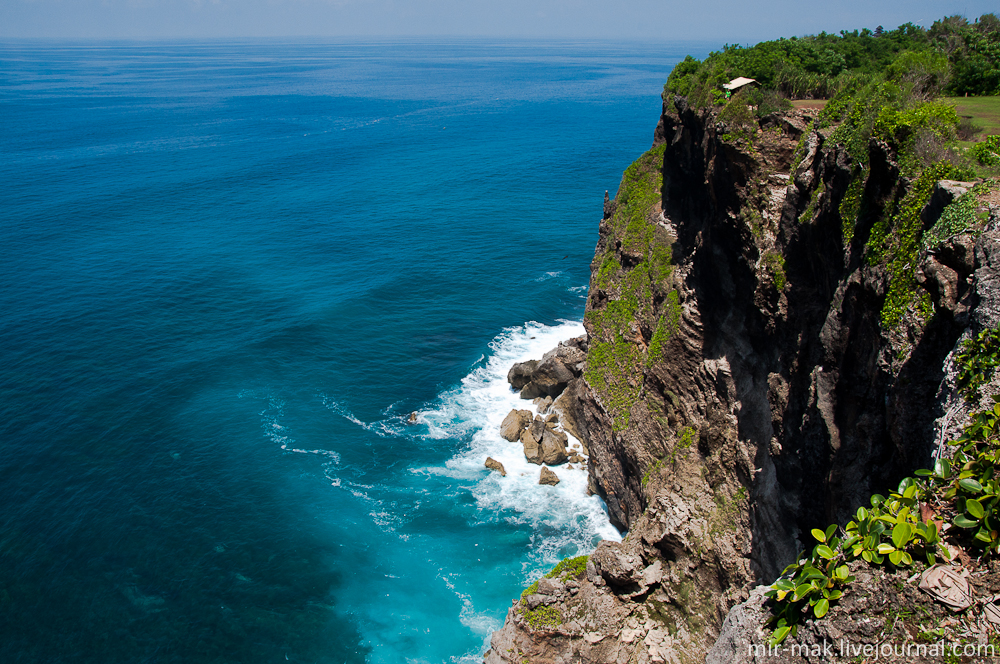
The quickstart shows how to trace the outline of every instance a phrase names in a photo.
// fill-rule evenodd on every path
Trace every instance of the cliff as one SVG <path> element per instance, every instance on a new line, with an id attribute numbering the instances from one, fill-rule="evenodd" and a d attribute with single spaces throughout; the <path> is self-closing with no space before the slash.
<path id="1" fill-rule="evenodd" d="M 605 498 L 613 523 L 629 533 L 622 543 L 602 542 L 578 573 L 562 570 L 514 603 L 501 630 L 495 633 L 485 662 L 702 662 L 713 646 L 732 607 L 746 600 L 757 583 L 771 583 L 800 550 L 812 545 L 810 529 L 850 519 L 855 509 L 917 468 L 928 466 L 936 448 L 968 411 L 956 397 L 948 359 L 964 334 L 1000 323 L 995 298 L 998 233 L 958 234 L 930 250 L 902 245 L 903 224 L 892 216 L 920 190 L 916 239 L 969 184 L 904 178 L 891 146 L 872 140 L 865 169 L 812 125 L 816 111 L 796 110 L 764 116 L 750 132 L 720 122 L 714 111 L 691 109 L 682 97 L 665 100 L 652 149 L 626 170 L 615 200 L 606 202 L 592 270 L 585 320 L 588 348 L 583 375 L 568 384 L 563 408 L 588 449 L 591 489 Z M 734 617 L 727 624 L 728 643 L 740 641 Z M 759 591 L 753 630 L 761 643 Z M 732 654 L 720 645 L 717 662 Z"/>

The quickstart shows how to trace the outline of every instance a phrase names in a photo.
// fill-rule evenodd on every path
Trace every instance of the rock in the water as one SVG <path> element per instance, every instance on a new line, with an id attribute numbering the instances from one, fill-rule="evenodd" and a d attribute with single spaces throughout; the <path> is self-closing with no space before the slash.
<path id="1" fill-rule="evenodd" d="M 560 432 L 554 431 L 550 429 L 545 429 L 541 443 L 541 462 L 548 465 L 557 465 L 566 462 L 568 458 L 566 447 L 566 436 Z"/>
<path id="2" fill-rule="evenodd" d="M 534 399 L 541 396 L 544 392 L 534 382 L 530 382 L 522 387 L 519 395 L 521 399 L 533 400 Z"/>
<path id="3" fill-rule="evenodd" d="M 520 442 L 522 443 L 525 456 L 528 462 L 541 465 L 541 453 L 538 439 L 533 436 L 530 428 L 523 430 L 520 437 Z"/>
<path id="4" fill-rule="evenodd" d="M 540 416 L 535 416 L 532 422 L 528 425 L 528 429 L 531 431 L 532 435 L 536 440 L 541 441 L 545 427 L 545 423 Z"/>
<path id="5" fill-rule="evenodd" d="M 571 455 L 568 460 L 572 463 L 580 463 L 584 460 L 583 459 L 580 455 L 576 454 Z"/>
<path id="6" fill-rule="evenodd" d="M 511 442 L 518 442 L 521 432 L 532 420 L 532 413 L 527 410 L 521 410 L 513 409 L 505 418 L 501 424 L 500 435 L 505 439 Z"/>
<path id="7" fill-rule="evenodd" d="M 556 474 L 547 468 L 543 466 L 541 470 L 539 481 L 539 485 L 548 485 L 553 486 L 559 483 L 560 481 Z"/>
<path id="8" fill-rule="evenodd" d="M 411 423 L 416 423 L 418 420 L 418 414 L 416 411 L 412 411 L 408 418 L 408 422 Z"/>
<path id="9" fill-rule="evenodd" d="M 508 381 L 514 389 L 520 390 L 531 381 L 532 375 L 539 364 L 539 360 L 530 360 L 525 362 L 515 364 L 509 371 L 507 377 Z"/>
<path id="10" fill-rule="evenodd" d="M 560 423 L 565 430 L 579 440 L 583 440 L 581 423 L 583 419 L 581 396 L 586 389 L 583 379 L 578 378 L 571 382 L 567 387 L 553 403 L 553 410 L 558 414 Z"/>
<path id="11" fill-rule="evenodd" d="M 485 462 L 485 467 L 492 470 L 499 472 L 502 476 L 506 476 L 506 472 L 504 467 L 501 462 L 496 460 L 491 457 L 488 457 Z"/>
<path id="12" fill-rule="evenodd" d="M 556 466 L 561 463 L 565 463 L 569 457 L 566 453 L 566 438 L 564 433 L 562 439 L 555 434 L 560 433 L 547 428 L 542 436 L 542 463 L 552 466 Z"/>
<path id="13" fill-rule="evenodd" d="M 535 370 L 532 376 L 531 384 L 536 385 L 540 391 L 553 397 L 558 396 L 575 376 L 572 370 L 565 365 L 558 357 L 553 356 L 542 361 Z"/>
<path id="14" fill-rule="evenodd" d="M 533 402 L 536 406 L 539 413 L 545 413 L 551 406 L 553 402 L 552 397 L 547 396 L 545 397 L 539 397 L 534 399 Z"/>

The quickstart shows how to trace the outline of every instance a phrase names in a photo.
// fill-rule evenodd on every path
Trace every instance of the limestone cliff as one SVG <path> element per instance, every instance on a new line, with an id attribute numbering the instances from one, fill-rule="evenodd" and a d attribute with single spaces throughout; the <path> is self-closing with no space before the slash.
<path id="1" fill-rule="evenodd" d="M 568 385 L 575 402 L 567 406 L 590 453 L 591 487 L 605 498 L 613 522 L 629 534 L 621 544 L 602 542 L 581 573 L 560 573 L 513 605 L 486 658 L 486 662 L 703 662 L 730 610 L 759 582 L 770 582 L 802 547 L 811 527 L 838 521 L 912 469 L 926 465 L 939 437 L 949 393 L 945 361 L 969 326 L 982 284 L 996 278 L 991 269 L 975 271 L 995 259 L 996 237 L 961 235 L 909 258 L 917 287 L 899 297 L 900 313 L 887 324 L 885 310 L 895 274 L 891 265 L 870 258 L 873 230 L 912 189 L 888 144 L 871 142 L 868 168 L 863 169 L 810 125 L 812 111 L 792 111 L 763 118 L 752 134 L 733 132 L 709 110 L 693 110 L 681 97 L 666 100 L 652 149 L 627 169 L 615 199 L 606 203 L 594 259 L 585 322 L 589 344 L 583 376 Z M 928 228 L 962 186 L 931 182 L 934 191 L 920 221 Z"/>

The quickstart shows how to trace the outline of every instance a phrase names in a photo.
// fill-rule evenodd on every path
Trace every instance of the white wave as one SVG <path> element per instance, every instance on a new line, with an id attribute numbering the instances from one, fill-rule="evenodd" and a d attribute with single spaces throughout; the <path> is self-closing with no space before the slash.
<path id="1" fill-rule="evenodd" d="M 540 276 L 533 281 L 538 282 L 542 282 L 562 275 L 564 273 L 561 271 L 549 271 Z"/>
<path id="2" fill-rule="evenodd" d="M 331 397 L 323 394 L 318 394 L 325 407 L 358 426 L 382 438 L 399 437 L 405 429 L 401 415 L 373 422 L 365 422 L 356 417 L 352 412 Z M 386 414 L 392 407 L 382 410 Z"/>
<path id="3" fill-rule="evenodd" d="M 446 475 L 458 479 L 476 481 L 471 491 L 486 520 L 501 511 L 510 521 L 530 526 L 533 531 L 529 555 L 523 566 L 526 580 L 566 556 L 590 553 L 600 539 L 621 540 L 620 534 L 610 523 L 601 498 L 587 495 L 587 474 L 582 468 L 569 469 L 566 464 L 553 469 L 561 481 L 556 487 L 538 485 L 540 467 L 526 461 L 521 444 L 508 442 L 499 435 L 500 424 L 510 410 L 516 408 L 537 410 L 529 401 L 521 400 L 507 383 L 506 376 L 513 363 L 539 358 L 559 342 L 585 333 L 582 324 L 575 321 L 563 321 L 554 327 L 531 322 L 522 327 L 507 329 L 493 340 L 489 357 L 461 381 L 460 386 L 441 395 L 435 408 L 418 413 L 421 421 L 427 424 L 429 437 L 438 438 L 472 436 L 468 447 L 447 461 L 443 467 L 415 468 L 412 472 Z M 500 461 L 508 472 L 506 477 L 486 471 L 483 464 L 488 456 Z"/>

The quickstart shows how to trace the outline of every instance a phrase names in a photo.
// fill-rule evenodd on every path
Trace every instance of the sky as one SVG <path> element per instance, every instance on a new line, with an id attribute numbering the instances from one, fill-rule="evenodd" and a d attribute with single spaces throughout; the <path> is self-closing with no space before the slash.
<path id="1" fill-rule="evenodd" d="M 753 1 L 727 0 L 697 0 L 682 3 L 673 0 L 385 0 L 0 0 L 0 38 L 116 39 L 284 37 L 472 37 L 643 40 L 693 40 L 748 44 L 767 39 L 877 26 L 892 28 L 908 21 L 929 27 L 936 18 L 961 13 L 971 19 L 997 9 L 995 0 L 928 1 L 832 0 L 822 3 L 793 0 Z"/>

